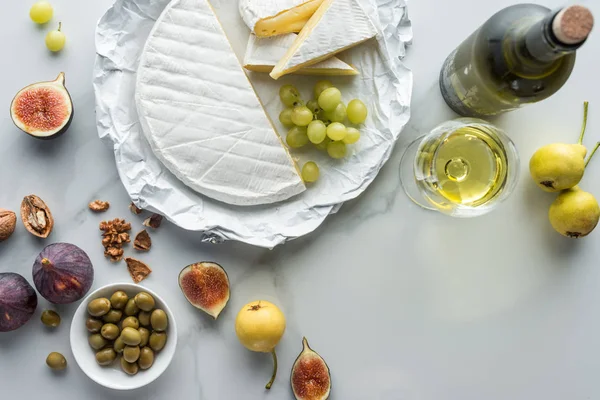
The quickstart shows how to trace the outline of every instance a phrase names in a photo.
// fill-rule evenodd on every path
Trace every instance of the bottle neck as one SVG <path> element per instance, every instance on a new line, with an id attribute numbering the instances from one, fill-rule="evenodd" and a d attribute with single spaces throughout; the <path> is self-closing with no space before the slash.
<path id="1" fill-rule="evenodd" d="M 577 43 L 568 44 L 560 41 L 554 32 L 553 25 L 554 20 L 560 11 L 550 13 L 549 15 L 533 24 L 530 28 L 526 30 L 521 42 L 521 50 L 525 50 L 526 54 L 535 60 L 543 62 L 550 62 L 559 59 L 567 54 L 575 52 L 585 41 L 585 39 Z"/>

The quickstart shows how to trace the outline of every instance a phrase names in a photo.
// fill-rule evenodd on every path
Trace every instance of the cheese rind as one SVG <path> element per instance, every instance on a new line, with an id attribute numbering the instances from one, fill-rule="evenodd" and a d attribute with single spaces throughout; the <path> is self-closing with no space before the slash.
<path id="1" fill-rule="evenodd" d="M 244 67 L 250 71 L 269 73 L 294 42 L 297 34 L 290 33 L 288 34 L 267 38 L 260 38 L 251 34 L 249 38 L 244 58 Z M 329 75 L 327 76 L 357 75 L 358 71 L 352 66 L 334 56 L 326 60 L 295 71 L 294 73 L 300 75 Z"/>
<path id="2" fill-rule="evenodd" d="M 375 36 L 377 31 L 373 24 L 360 5 L 357 0 L 325 0 L 299 34 L 294 43 L 273 69 L 270 75 L 275 79 L 298 70 L 322 61 L 340 52 L 357 45 Z"/>
<path id="3" fill-rule="evenodd" d="M 143 132 L 157 158 L 178 178 L 189 187 L 205 195 L 230 204 L 245 206 L 272 203 L 287 199 L 304 191 L 305 187 L 296 166 L 264 110 L 207 0 L 173 0 L 157 21 L 148 39 L 138 68 L 135 98 Z"/>
<path id="4" fill-rule="evenodd" d="M 324 0 L 239 0 L 239 10 L 243 20 L 253 33 L 260 37 L 267 37 L 300 31 L 319 7 Z"/>

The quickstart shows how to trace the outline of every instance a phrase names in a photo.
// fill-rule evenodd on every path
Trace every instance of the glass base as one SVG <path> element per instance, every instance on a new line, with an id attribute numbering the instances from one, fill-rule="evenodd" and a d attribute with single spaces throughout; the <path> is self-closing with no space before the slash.
<path id="1" fill-rule="evenodd" d="M 411 142 L 404 152 L 400 161 L 400 179 L 402 187 L 407 196 L 417 205 L 427 210 L 438 211 L 438 209 L 432 206 L 429 202 L 423 195 L 416 181 L 415 176 L 414 164 L 421 142 L 426 135 L 423 135 Z"/>

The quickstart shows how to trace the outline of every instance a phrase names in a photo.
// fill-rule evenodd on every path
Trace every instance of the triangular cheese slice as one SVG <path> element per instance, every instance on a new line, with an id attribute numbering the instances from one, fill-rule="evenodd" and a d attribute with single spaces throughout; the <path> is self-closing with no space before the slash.
<path id="1" fill-rule="evenodd" d="M 249 70 L 259 72 L 270 73 L 274 66 L 279 61 L 294 42 L 297 35 L 293 33 L 267 38 L 259 38 L 251 34 L 249 38 L 244 60 L 244 67 Z M 357 75 L 358 71 L 352 66 L 333 56 L 323 61 L 295 71 L 294 73 L 300 75 L 326 75 L 330 76 Z"/>
<path id="2" fill-rule="evenodd" d="M 135 99 L 142 130 L 156 157 L 178 178 L 189 187 L 207 196 L 226 203 L 243 206 L 267 204 L 285 200 L 306 190 L 294 162 L 273 126 L 234 52 L 210 5 L 207 0 L 173 0 L 168 5 L 155 24 L 148 38 L 138 66 Z"/>
<path id="3" fill-rule="evenodd" d="M 357 0 L 325 0 L 299 34 L 294 43 L 274 68 L 270 75 L 275 79 L 326 59 L 337 53 L 345 50 L 376 36 L 377 32 L 374 26 L 360 5 Z"/>
<path id="4" fill-rule="evenodd" d="M 243 20 L 253 33 L 260 37 L 267 37 L 300 31 L 319 7 L 324 0 L 239 0 L 239 10 Z"/>

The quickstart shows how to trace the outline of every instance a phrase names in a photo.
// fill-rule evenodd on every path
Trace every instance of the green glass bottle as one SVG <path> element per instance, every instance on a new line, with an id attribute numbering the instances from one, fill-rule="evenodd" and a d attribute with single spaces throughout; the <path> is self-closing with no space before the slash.
<path id="1" fill-rule="evenodd" d="M 463 116 L 484 118 L 513 110 L 525 104 L 532 103 L 545 99 L 558 91 L 569 78 L 575 62 L 575 52 L 586 40 L 593 26 L 593 16 L 588 8 L 576 5 L 553 11 L 543 6 L 532 4 L 520 4 L 505 8 L 494 15 L 448 56 L 440 72 L 440 88 L 445 101 L 454 111 Z"/>

